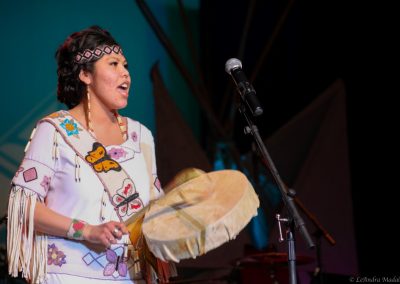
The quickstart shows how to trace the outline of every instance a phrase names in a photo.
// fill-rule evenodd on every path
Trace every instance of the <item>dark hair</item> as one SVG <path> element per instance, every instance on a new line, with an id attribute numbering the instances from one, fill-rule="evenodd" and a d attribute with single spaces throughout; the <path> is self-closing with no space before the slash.
<path id="1" fill-rule="evenodd" d="M 75 33 L 71 34 L 57 50 L 55 56 L 58 64 L 57 73 L 58 77 L 57 98 L 60 102 L 66 104 L 69 109 L 70 109 L 79 104 L 85 96 L 87 91 L 87 86 L 80 80 L 79 75 L 81 70 L 93 72 L 94 64 L 98 59 L 95 59 L 85 63 L 77 63 L 73 60 L 78 52 L 82 53 L 84 50 L 88 49 L 92 50 L 103 45 L 118 45 L 109 32 L 98 26 L 93 26 Z"/>

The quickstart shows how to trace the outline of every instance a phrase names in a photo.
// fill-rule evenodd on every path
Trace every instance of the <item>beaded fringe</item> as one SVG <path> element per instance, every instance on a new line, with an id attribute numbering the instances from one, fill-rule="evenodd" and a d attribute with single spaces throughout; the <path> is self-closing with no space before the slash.
<path id="1" fill-rule="evenodd" d="M 10 197 L 8 211 L 7 238 L 7 251 L 9 274 L 13 277 L 18 277 L 18 272 L 22 272 L 23 277 L 30 280 L 30 283 L 44 283 L 47 271 L 47 238 L 46 236 L 34 231 L 34 210 L 38 198 L 37 194 L 26 190 L 19 186 L 13 186 L 10 193 Z"/>
<path id="2" fill-rule="evenodd" d="M 80 172 L 80 168 L 81 168 L 79 160 L 79 157 L 76 153 L 75 158 L 75 182 L 81 182 Z"/>
<path id="3" fill-rule="evenodd" d="M 25 147 L 24 152 L 25 154 L 29 148 L 29 147 L 31 143 L 31 141 L 34 136 L 36 131 L 36 127 L 34 127 L 32 131 L 29 139 Z"/>
<path id="4" fill-rule="evenodd" d="M 54 160 L 58 160 L 59 155 L 58 144 L 58 133 L 57 129 L 54 133 L 53 138 L 52 156 L 53 161 Z"/>

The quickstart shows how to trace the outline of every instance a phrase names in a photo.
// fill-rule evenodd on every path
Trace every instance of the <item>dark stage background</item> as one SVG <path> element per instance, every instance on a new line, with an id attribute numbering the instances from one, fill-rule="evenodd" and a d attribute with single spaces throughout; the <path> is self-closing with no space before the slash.
<path id="1" fill-rule="evenodd" d="M 253 84 L 266 113 L 256 121 L 264 137 L 268 137 L 325 90 L 337 79 L 343 80 L 346 92 L 348 138 L 352 194 L 359 271 L 359 275 L 383 275 L 400 273 L 398 262 L 394 261 L 399 250 L 398 238 L 394 230 L 398 215 L 396 195 L 397 183 L 395 168 L 388 164 L 397 161 L 397 147 L 394 142 L 396 114 L 395 98 L 399 93 L 396 81 L 398 55 L 394 51 L 394 44 L 398 22 L 388 2 L 371 4 L 358 1 L 201 1 L 201 62 L 214 107 L 223 119 L 229 120 L 229 107 L 224 106 L 224 97 L 230 77 L 224 72 L 225 61 L 231 57 L 241 58 L 245 72 L 249 78 L 254 78 Z M 236 117 L 232 123 L 233 138 L 242 152 L 248 151 L 252 140 L 243 137 L 240 118 Z M 250 19 L 246 18 L 247 13 L 251 13 Z"/>

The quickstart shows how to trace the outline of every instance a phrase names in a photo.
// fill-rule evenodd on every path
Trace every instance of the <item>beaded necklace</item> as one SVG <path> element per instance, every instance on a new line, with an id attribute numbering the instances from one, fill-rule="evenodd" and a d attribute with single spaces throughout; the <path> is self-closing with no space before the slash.
<path id="1" fill-rule="evenodd" d="M 90 98 L 90 94 L 91 93 L 87 92 L 87 113 L 88 129 L 94 137 L 96 137 L 91 119 L 91 109 Z M 117 111 L 114 111 L 114 115 L 117 120 L 123 139 L 125 142 L 127 139 L 127 128 L 123 121 L 121 116 L 119 115 Z"/>
<path id="2" fill-rule="evenodd" d="M 121 116 L 116 112 L 114 112 L 114 115 L 117 120 L 119 128 L 120 128 L 121 134 L 123 138 L 124 141 L 128 140 L 127 139 L 127 128 L 125 124 L 124 124 Z M 92 123 L 90 119 L 88 119 L 88 129 L 95 138 L 96 136 L 94 130 L 92 127 Z"/>

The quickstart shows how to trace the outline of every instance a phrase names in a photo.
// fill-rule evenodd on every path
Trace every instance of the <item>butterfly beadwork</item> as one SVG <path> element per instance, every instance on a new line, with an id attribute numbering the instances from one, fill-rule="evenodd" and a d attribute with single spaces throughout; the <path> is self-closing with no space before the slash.
<path id="1" fill-rule="evenodd" d="M 111 249 L 107 249 L 106 254 L 106 258 L 108 262 L 104 268 L 103 272 L 104 276 L 112 276 L 115 278 L 120 277 L 118 276 L 125 277 L 127 274 L 128 269 L 127 264 L 127 259 L 125 259 L 122 255 L 118 256 L 115 251 Z"/>
<path id="2" fill-rule="evenodd" d="M 122 185 L 122 187 L 117 190 L 115 196 L 114 194 L 112 198 L 113 202 L 116 206 L 116 210 L 118 210 L 118 215 L 122 217 L 127 216 L 133 215 L 132 214 L 137 212 L 143 207 L 143 203 L 139 197 L 139 193 L 137 193 L 133 181 L 129 179 L 125 179 Z"/>
<path id="3" fill-rule="evenodd" d="M 92 151 L 88 151 L 88 155 L 85 156 L 85 160 L 91 164 L 93 168 L 96 172 L 104 172 L 106 173 L 111 170 L 118 171 L 122 170 L 120 164 L 114 160 L 108 155 L 104 146 L 98 142 L 94 142 L 96 143 L 93 143 L 93 147 Z"/>

